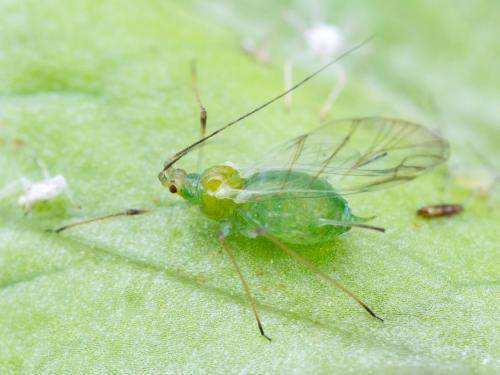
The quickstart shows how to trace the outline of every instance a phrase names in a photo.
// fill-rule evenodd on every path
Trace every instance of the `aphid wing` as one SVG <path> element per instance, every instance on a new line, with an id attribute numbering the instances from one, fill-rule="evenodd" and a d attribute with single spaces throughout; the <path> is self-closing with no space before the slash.
<path id="1" fill-rule="evenodd" d="M 308 173 L 312 182 L 316 179 L 326 179 L 340 194 L 350 194 L 386 188 L 415 178 L 446 160 L 449 154 L 449 147 L 446 141 L 421 125 L 402 120 L 377 117 L 367 117 L 341 120 L 330 122 L 309 133 L 291 140 L 267 153 L 266 158 L 251 169 L 250 173 L 272 170 L 287 170 L 291 173 L 283 174 L 282 181 L 278 181 L 273 189 L 287 190 L 287 177 L 293 172 Z"/>

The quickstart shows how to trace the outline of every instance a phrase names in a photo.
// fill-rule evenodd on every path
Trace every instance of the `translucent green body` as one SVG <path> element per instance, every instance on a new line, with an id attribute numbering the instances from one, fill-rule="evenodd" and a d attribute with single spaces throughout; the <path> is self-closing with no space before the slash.
<path id="1" fill-rule="evenodd" d="M 265 195 L 261 200 L 247 202 L 239 204 L 234 214 L 235 227 L 243 234 L 252 235 L 256 227 L 262 227 L 284 242 L 299 244 L 311 244 L 325 242 L 349 230 L 351 227 L 327 225 L 321 219 L 343 222 L 357 221 L 351 212 L 346 200 L 336 193 L 331 185 L 323 179 L 314 179 L 308 174 L 283 170 L 261 172 L 255 174 L 245 181 L 244 189 L 255 191 L 277 188 L 286 180 L 286 190 Z M 309 192 L 286 191 L 289 190 L 312 190 Z"/>
<path id="2" fill-rule="evenodd" d="M 353 215 L 346 200 L 336 193 L 331 185 L 325 180 L 305 173 L 286 170 L 274 170 L 256 173 L 247 179 L 241 179 L 236 171 L 230 167 L 217 166 L 208 169 L 201 175 L 194 173 L 187 175 L 178 194 L 185 199 L 201 208 L 206 215 L 225 224 L 224 228 L 237 230 L 246 236 L 255 237 L 257 228 L 262 228 L 285 242 L 295 244 L 314 244 L 328 241 L 349 230 L 349 226 L 335 225 L 335 222 L 348 223 L 364 221 Z"/>
<path id="3" fill-rule="evenodd" d="M 303 244 L 325 242 L 355 226 L 384 232 L 383 228 L 362 224 L 368 220 L 353 216 L 346 201 L 340 194 L 373 191 L 412 180 L 428 170 L 444 162 L 449 157 L 449 146 L 447 142 L 421 125 L 402 120 L 377 117 L 367 117 L 339 120 L 328 123 L 308 133 L 290 140 L 268 152 L 254 167 L 254 174 L 247 178 L 242 178 L 237 170 L 229 163 L 210 167 L 200 174 L 187 174 L 184 170 L 171 168 L 174 163 L 188 153 L 201 145 L 205 139 L 199 141 L 179 152 L 167 162 L 159 177 L 162 184 L 174 193 L 199 206 L 204 214 L 211 218 L 232 225 L 223 225 L 223 231 L 226 235 L 231 228 L 249 236 L 255 235 L 255 229 L 262 228 L 284 242 Z M 210 135 L 206 140 L 226 128 L 222 127 Z M 226 125 L 231 126 L 238 121 Z"/>

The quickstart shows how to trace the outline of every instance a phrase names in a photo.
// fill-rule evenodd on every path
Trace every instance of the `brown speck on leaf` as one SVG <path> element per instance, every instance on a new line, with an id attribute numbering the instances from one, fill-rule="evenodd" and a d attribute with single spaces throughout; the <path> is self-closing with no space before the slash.
<path id="1" fill-rule="evenodd" d="M 26 143 L 23 139 L 19 138 L 15 138 L 14 140 L 14 144 L 17 149 L 23 148 L 26 144 Z"/>

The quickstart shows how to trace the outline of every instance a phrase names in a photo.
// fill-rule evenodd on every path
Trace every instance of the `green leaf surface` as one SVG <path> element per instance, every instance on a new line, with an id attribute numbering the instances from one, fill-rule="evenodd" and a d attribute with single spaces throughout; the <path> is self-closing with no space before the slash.
<path id="1" fill-rule="evenodd" d="M 423 1 L 349 2 L 325 8 L 322 17 L 345 28 L 349 46 L 376 31 L 376 37 L 367 47 L 342 62 L 349 81 L 333 108 L 330 118 L 367 115 L 390 115 L 421 122 L 442 132 L 450 141 L 454 153 L 449 165 L 401 187 L 349 198 L 354 214 L 378 217 L 373 222 L 388 229 L 385 234 L 356 229 L 324 246 L 296 247 L 297 251 L 327 273 L 336 276 L 387 320 L 383 324 L 373 320 L 346 296 L 318 279 L 267 241 L 232 236 L 229 241 L 257 299 L 264 327 L 273 340 L 270 344 L 259 335 L 236 273 L 214 236 L 219 226 L 168 193 L 155 178 L 165 159 L 198 137 L 198 110 L 191 91 L 189 65 L 192 58 L 198 62 L 200 92 L 209 113 L 209 129 L 214 129 L 282 91 L 282 64 L 300 37 L 282 25 L 287 11 L 307 23 L 311 3 L 220 2 L 128 1 L 0 1 L 0 188 L 25 177 L 35 181 L 43 176 L 35 160 L 43 160 L 52 175 L 64 174 L 71 194 L 36 206 L 26 215 L 11 196 L 0 202 L 0 374 L 64 373 L 186 373 L 302 374 L 361 373 L 498 373 L 500 369 L 499 337 L 500 203 L 479 193 L 459 216 L 425 221 L 414 216 L 417 207 L 440 202 L 464 203 L 471 190 L 463 182 L 482 182 L 490 176 L 469 143 L 496 164 L 500 156 L 498 59 L 500 55 L 499 4 L 494 1 Z M 223 135 L 205 149 L 205 164 L 234 158 L 247 163 L 265 149 L 318 126 L 318 111 L 335 78 L 327 72 L 297 92 L 290 113 L 279 103 Z M 148 215 L 115 219 L 57 234 L 44 231 L 70 221 L 130 208 L 159 208 Z M 271 64 L 261 64 L 242 52 L 239 41 L 245 37 L 268 41 L 272 54 Z M 319 66 L 316 60 L 296 66 L 296 77 Z M 196 167 L 196 155 L 183 163 L 189 168 Z"/>

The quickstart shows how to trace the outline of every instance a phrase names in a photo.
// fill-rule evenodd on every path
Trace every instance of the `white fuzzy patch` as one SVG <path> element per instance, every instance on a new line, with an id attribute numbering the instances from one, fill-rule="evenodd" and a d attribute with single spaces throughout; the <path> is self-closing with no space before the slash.
<path id="1" fill-rule="evenodd" d="M 18 198 L 18 204 L 27 207 L 31 207 L 35 203 L 50 200 L 56 197 L 65 191 L 67 187 L 66 179 L 61 175 L 56 175 L 58 176 L 50 177 L 41 181 L 33 182 L 26 178 L 22 178 L 20 180 L 25 193 Z"/>
<path id="2" fill-rule="evenodd" d="M 344 41 L 340 29 L 332 24 L 324 23 L 320 23 L 304 31 L 304 37 L 312 54 L 316 56 L 325 57 L 329 57 L 335 54 L 342 46 Z"/>

